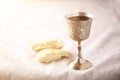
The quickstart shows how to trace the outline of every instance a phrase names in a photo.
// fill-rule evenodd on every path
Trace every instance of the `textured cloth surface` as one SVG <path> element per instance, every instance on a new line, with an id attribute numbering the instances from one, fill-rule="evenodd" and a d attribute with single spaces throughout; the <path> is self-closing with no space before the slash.
<path id="1" fill-rule="evenodd" d="M 120 25 L 120 1 L 118 0 L 79 0 L 77 1 L 73 0 L 67 1 L 69 0 L 63 1 L 64 0 L 54 1 L 42 1 L 34 0 L 36 1 L 29 0 L 31 1 L 25 0 L 26 1 L 20 0 L 4 0 L 0 2 L 0 36 L 0 80 L 120 80 Z M 77 11 L 82 11 L 89 12 L 93 13 L 95 17 L 91 28 L 91 32 L 90 37 L 86 40 L 82 42 L 82 55 L 84 58 L 89 60 L 93 65 L 93 67 L 87 70 L 83 71 L 78 71 L 68 68 L 68 64 L 69 60 L 66 59 L 48 64 L 47 64 L 36 63 L 34 53 L 31 48 L 33 44 L 37 42 L 50 40 L 55 39 L 60 39 L 64 41 L 65 42 L 64 49 L 69 51 L 73 54 L 73 58 L 77 57 L 76 51 L 77 53 L 77 46 L 76 42 L 70 39 L 68 35 L 66 21 L 64 16 L 68 13 L 75 12 L 79 12 Z"/>

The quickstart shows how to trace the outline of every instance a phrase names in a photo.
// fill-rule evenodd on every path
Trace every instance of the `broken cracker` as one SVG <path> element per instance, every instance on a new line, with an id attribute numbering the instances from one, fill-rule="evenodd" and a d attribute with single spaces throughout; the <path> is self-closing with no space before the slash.
<path id="1" fill-rule="evenodd" d="M 44 49 L 52 48 L 57 49 L 61 49 L 64 45 L 63 41 L 57 40 L 52 40 L 50 41 L 38 43 L 33 45 L 32 48 L 35 52 L 37 52 Z"/>
<path id="2" fill-rule="evenodd" d="M 38 62 L 47 63 L 53 62 L 59 60 L 63 58 L 71 58 L 71 54 L 68 52 L 64 50 L 58 49 L 46 49 L 42 50 L 38 52 L 36 58 L 37 56 L 37 60 Z"/>

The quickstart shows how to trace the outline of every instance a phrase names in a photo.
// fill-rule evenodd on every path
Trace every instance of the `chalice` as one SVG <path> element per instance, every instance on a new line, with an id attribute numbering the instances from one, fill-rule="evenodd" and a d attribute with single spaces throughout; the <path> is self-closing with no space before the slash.
<path id="1" fill-rule="evenodd" d="M 68 28 L 69 32 L 68 30 L 69 34 L 69 37 L 75 41 L 77 41 L 78 45 L 77 49 L 78 47 L 78 55 L 76 59 L 71 61 L 70 60 L 69 67 L 74 69 L 77 70 L 85 70 L 93 66 L 92 65 L 88 60 L 82 58 L 81 51 L 82 46 L 81 45 L 81 41 L 82 41 L 88 38 L 90 34 L 91 24 L 93 20 L 93 15 L 91 13 L 83 12 L 79 12 L 75 13 L 67 14 L 65 17 L 67 18 Z"/>

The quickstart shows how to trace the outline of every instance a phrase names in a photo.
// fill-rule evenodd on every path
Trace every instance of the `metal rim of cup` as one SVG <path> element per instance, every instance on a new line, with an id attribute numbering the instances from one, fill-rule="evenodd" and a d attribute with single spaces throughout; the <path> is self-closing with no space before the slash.
<path id="1" fill-rule="evenodd" d="M 92 14 L 88 12 L 77 12 L 75 13 L 70 13 L 65 16 L 66 19 L 69 19 L 70 17 L 77 16 L 85 16 L 91 19 L 88 20 L 93 20 L 94 17 L 93 14 Z"/>

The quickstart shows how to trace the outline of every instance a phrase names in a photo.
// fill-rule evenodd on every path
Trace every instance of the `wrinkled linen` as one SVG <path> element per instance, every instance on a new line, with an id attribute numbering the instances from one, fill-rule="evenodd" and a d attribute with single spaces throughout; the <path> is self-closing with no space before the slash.
<path id="1" fill-rule="evenodd" d="M 25 1 L 12 0 L 10 1 L 4 0 L 4 1 L 0 3 L 1 4 L 0 21 L 1 21 L 0 28 L 0 80 L 120 80 L 120 25 L 120 9 L 119 11 L 120 5 L 120 1 L 118 0 L 80 0 L 76 1 L 72 0 L 68 1 L 69 0 L 63 1 L 29 1 L 25 0 Z M 84 58 L 89 60 L 93 64 L 92 68 L 89 69 L 84 71 L 78 71 L 68 68 L 68 62 L 71 60 L 66 59 L 48 64 L 44 64 L 36 62 L 35 58 L 35 54 L 32 50 L 31 48 L 33 44 L 37 42 L 50 40 L 55 39 L 60 39 L 64 41 L 65 45 L 64 44 L 64 49 L 70 51 L 72 54 L 74 59 L 77 55 L 76 56 L 77 48 L 77 43 L 69 38 L 67 30 L 67 26 L 66 21 L 64 16 L 68 13 L 74 12 L 78 12 L 79 11 L 83 11 L 93 13 L 95 17 L 91 28 L 91 32 L 90 37 L 86 40 L 82 42 L 82 55 Z"/>

